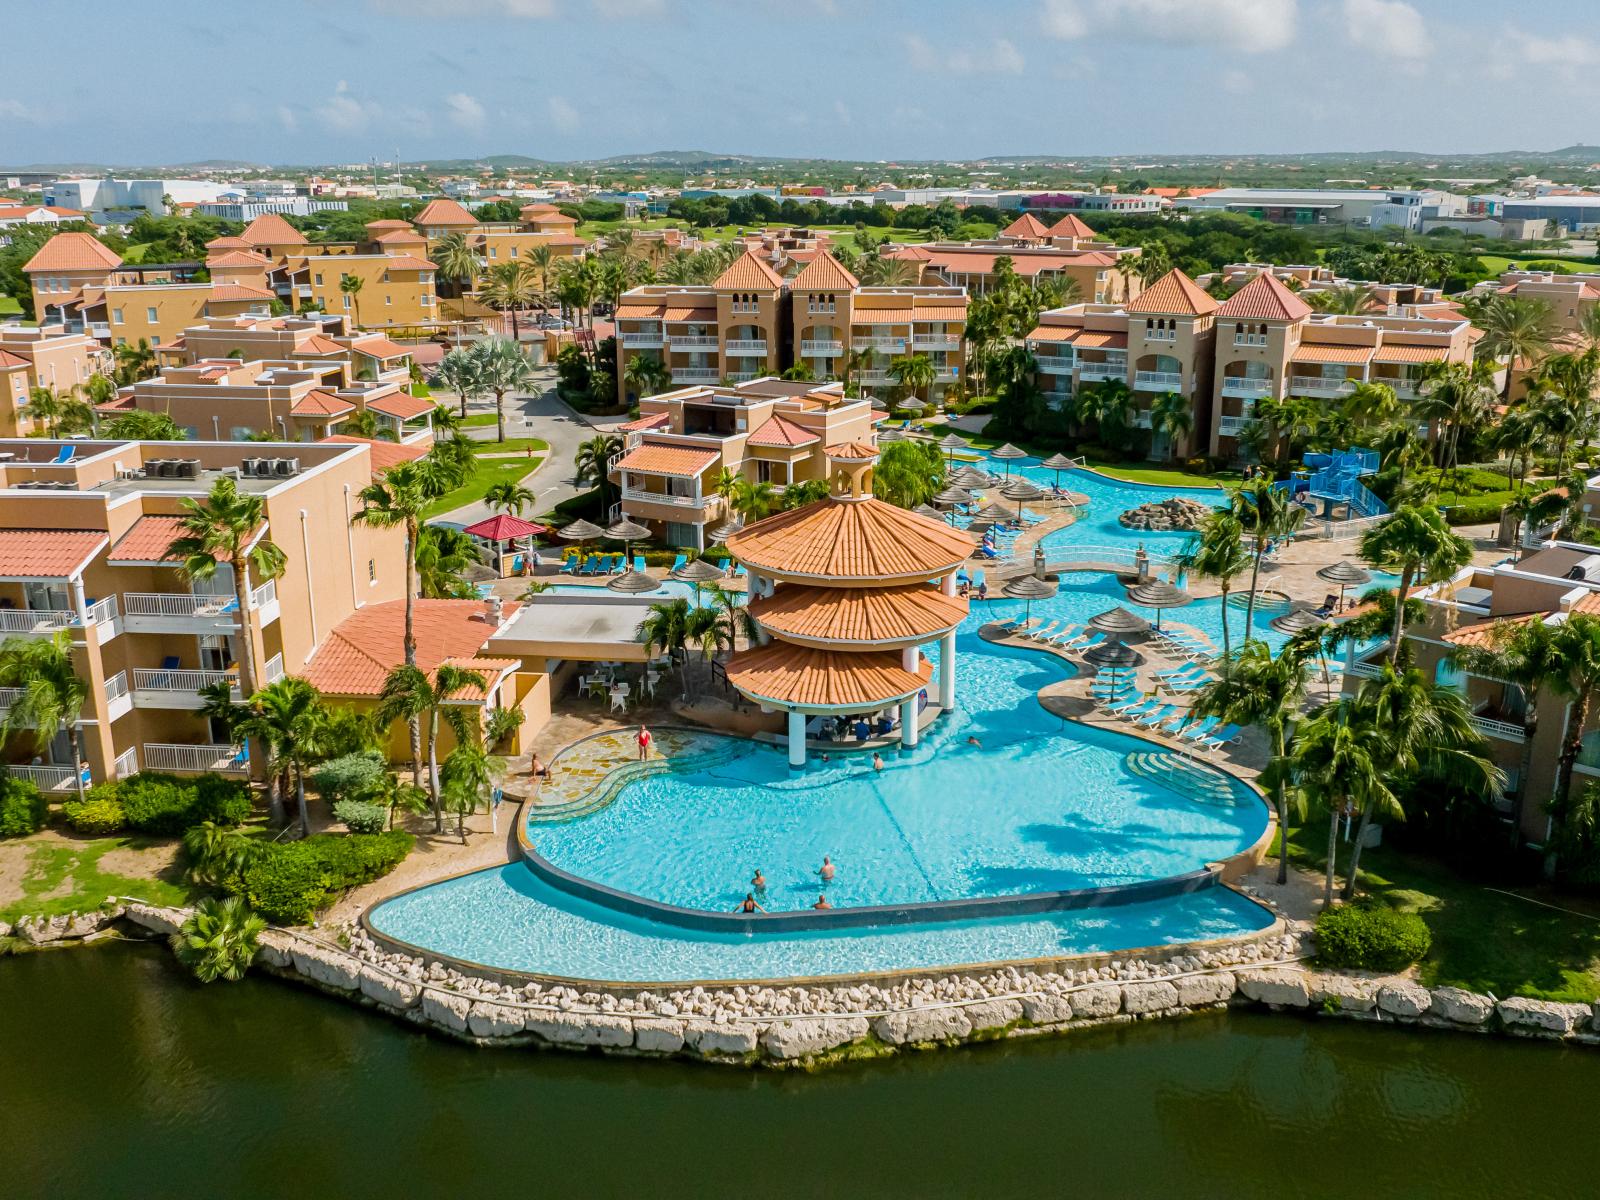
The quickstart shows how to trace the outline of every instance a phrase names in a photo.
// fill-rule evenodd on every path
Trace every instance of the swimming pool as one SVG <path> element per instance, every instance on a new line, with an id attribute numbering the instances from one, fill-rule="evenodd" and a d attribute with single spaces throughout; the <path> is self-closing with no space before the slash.
<path id="1" fill-rule="evenodd" d="M 654 601 L 681 598 L 688 600 L 691 606 L 709 602 L 708 584 L 697 590 L 689 583 L 672 579 L 663 579 L 660 586 L 654 590 L 641 593 L 627 593 L 631 597 L 641 597 Z M 549 585 L 541 594 L 604 596 L 614 596 L 618 594 L 607 589 L 604 584 L 590 585 L 571 583 Z M 742 602 L 744 592 L 732 591 L 736 601 Z M 665 569 L 657 569 L 657 573 L 663 573 Z"/>

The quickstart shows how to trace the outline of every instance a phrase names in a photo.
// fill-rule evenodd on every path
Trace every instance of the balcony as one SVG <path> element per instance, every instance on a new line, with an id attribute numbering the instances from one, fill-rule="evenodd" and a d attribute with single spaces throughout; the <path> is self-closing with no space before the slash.
<path id="1" fill-rule="evenodd" d="M 940 365 L 935 367 L 935 381 L 952 381 L 959 377 L 959 368 L 952 366 L 946 366 Z"/>
<path id="2" fill-rule="evenodd" d="M 688 367 L 686 368 L 673 368 L 671 372 L 671 379 L 673 383 L 686 384 L 714 384 L 721 378 L 720 372 L 712 368 Z"/>
<path id="3" fill-rule="evenodd" d="M 1261 333 L 1242 333 L 1234 336 L 1234 345 L 1238 347 L 1263 347 L 1267 345 L 1268 335 Z"/>
<path id="4" fill-rule="evenodd" d="M 124 623 L 130 633 L 206 633 L 227 634 L 238 633 L 240 626 L 238 604 L 233 596 L 203 596 L 178 593 L 123 593 Z"/>
<path id="5" fill-rule="evenodd" d="M 1176 342 L 1176 329 L 1169 329 L 1151 328 L 1143 331 L 1143 339 L 1148 342 Z"/>
<path id="6" fill-rule="evenodd" d="M 661 348 L 665 343 L 665 335 L 659 330 L 654 331 L 624 331 L 618 335 L 624 347 L 633 348 Z"/>
<path id="7" fill-rule="evenodd" d="M 1069 356 L 1041 355 L 1035 355 L 1038 370 L 1043 374 L 1071 376 L 1076 360 Z"/>
<path id="8" fill-rule="evenodd" d="M 889 352 L 900 352 L 904 351 L 907 339 L 902 336 L 898 337 L 886 336 L 871 336 L 852 338 L 852 348 L 857 351 L 870 350 Z"/>
<path id="9" fill-rule="evenodd" d="M 85 326 L 86 331 L 90 336 L 108 339 L 112 336 L 110 323 L 100 322 L 88 322 Z"/>
<path id="10" fill-rule="evenodd" d="M 1519 744 L 1526 742 L 1526 727 L 1521 724 L 1473 714 L 1470 718 L 1471 725 L 1483 735 Z"/>
<path id="11" fill-rule="evenodd" d="M 145 770 L 181 773 L 216 773 L 234 775 L 248 774 L 248 760 L 242 747 L 222 744 L 186 744 L 144 743 L 141 759 Z"/>
<path id="12" fill-rule="evenodd" d="M 281 653 L 270 657 L 266 662 L 263 678 L 263 684 L 270 684 L 283 677 L 285 673 L 283 659 Z"/>
<path id="13" fill-rule="evenodd" d="M 1222 381 L 1221 395 L 1233 397 L 1254 398 L 1272 394 L 1274 387 L 1273 380 L 1233 376 L 1225 376 Z"/>
<path id="14" fill-rule="evenodd" d="M 802 340 L 800 350 L 802 357 L 834 357 L 842 355 L 844 349 L 842 342 L 835 340 Z"/>
<path id="15" fill-rule="evenodd" d="M 688 509 L 704 509 L 716 496 L 706 496 L 681 495 L 630 486 L 625 486 L 622 490 L 622 500 L 665 505 Z"/>
<path id="16" fill-rule="evenodd" d="M 237 672 L 202 670 L 155 669 L 135 668 L 133 672 L 133 706 L 141 708 L 166 709 L 195 711 L 202 707 L 204 701 L 200 693 L 201 689 L 222 682 L 230 682 L 232 699 L 242 701 Z"/>
<path id="17" fill-rule="evenodd" d="M 1104 360 L 1100 361 L 1080 360 L 1078 373 L 1081 381 L 1087 382 L 1111 379 L 1126 379 L 1126 360 Z"/>
<path id="18" fill-rule="evenodd" d="M 1182 390 L 1183 376 L 1178 372 L 1139 371 L 1135 373 L 1134 390 L 1165 392 Z"/>
<path id="19" fill-rule="evenodd" d="M 81 620 L 74 610 L 34 609 L 0 609 L 0 638 L 11 636 L 29 636 L 50 637 L 59 632 L 85 628 L 92 629 L 96 644 L 101 644 L 120 631 L 119 608 L 115 596 L 110 596 L 86 607 L 86 621 Z"/>
<path id="20" fill-rule="evenodd" d="M 1218 431 L 1221 436 L 1237 437 L 1254 419 L 1252 413 L 1244 415 L 1222 415 L 1219 421 Z"/>
<path id="21" fill-rule="evenodd" d="M 956 335 L 932 334 L 914 334 L 912 338 L 913 349 L 920 350 L 947 350 L 958 349 L 961 344 L 961 338 Z"/>
<path id="22" fill-rule="evenodd" d="M 59 793 L 76 791 L 74 772 L 70 766 L 8 764 L 5 769 L 10 776 L 31 781 L 42 791 Z"/>
<path id="23" fill-rule="evenodd" d="M 725 354 L 732 356 L 766 356 L 768 344 L 765 339 L 729 339 L 725 345 Z"/>
<path id="24" fill-rule="evenodd" d="M 697 350 L 716 349 L 719 343 L 716 335 L 684 335 L 675 333 L 666 335 L 669 346 L 672 350 Z"/>
<path id="25" fill-rule="evenodd" d="M 1290 379 L 1289 390 L 1291 394 L 1319 397 L 1346 395 L 1353 391 L 1357 380 L 1348 378 L 1294 375 Z"/>
<path id="26" fill-rule="evenodd" d="M 894 379 L 887 370 L 864 370 L 859 373 L 858 379 L 861 384 L 870 386 L 892 384 Z"/>

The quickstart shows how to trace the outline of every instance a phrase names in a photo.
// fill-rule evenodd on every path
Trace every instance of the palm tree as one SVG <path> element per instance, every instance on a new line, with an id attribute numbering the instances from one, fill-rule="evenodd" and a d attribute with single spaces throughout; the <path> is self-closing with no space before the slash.
<path id="1" fill-rule="evenodd" d="M 115 440 L 170 441 L 182 441 L 187 439 L 186 433 L 167 413 L 139 410 L 129 410 L 107 422 L 102 430 L 103 436 Z"/>
<path id="2" fill-rule="evenodd" d="M 364 280 L 359 276 L 347 273 L 341 275 L 339 282 L 339 290 L 346 298 L 347 308 L 353 301 L 355 316 L 355 323 L 358 328 L 361 324 L 359 302 L 359 296 L 364 286 Z"/>
<path id="3" fill-rule="evenodd" d="M 406 538 L 405 569 L 405 611 L 403 647 L 405 664 L 414 666 L 416 661 L 414 610 L 416 594 L 416 559 L 419 542 L 419 526 L 429 503 L 446 490 L 439 471 L 424 460 L 398 463 L 388 469 L 358 494 L 362 505 L 353 518 L 355 522 L 377 528 L 404 527 Z"/>
<path id="4" fill-rule="evenodd" d="M 729 626 L 722 613 L 711 607 L 701 606 L 690 606 L 684 625 L 685 645 L 697 647 L 701 652 L 709 677 L 711 662 L 718 652 L 725 648 L 731 650 L 733 645 Z"/>
<path id="5" fill-rule="evenodd" d="M 475 343 L 469 352 L 474 356 L 477 376 L 482 388 L 494 394 L 498 442 L 506 441 L 505 427 L 504 398 L 508 393 L 531 388 L 537 379 L 533 363 L 517 342 L 505 337 L 490 337 Z"/>
<path id="6" fill-rule="evenodd" d="M 676 662 L 680 652 L 685 655 L 682 683 L 684 701 L 688 700 L 689 690 L 686 653 L 690 605 L 685 598 L 680 597 L 672 600 L 652 603 L 635 634 L 648 651 L 665 651 L 670 661 Z"/>
<path id="7" fill-rule="evenodd" d="M 1580 309 L 1577 319 L 1577 332 L 1586 350 L 1600 349 L 1600 305 L 1590 304 Z"/>
<path id="8" fill-rule="evenodd" d="M 292 776 L 298 808 L 301 837 L 309 836 L 310 830 L 305 791 L 305 777 L 307 765 L 318 757 L 320 730 L 326 719 L 326 712 L 320 693 L 308 680 L 294 676 L 285 676 L 262 688 L 245 702 L 252 715 L 245 722 L 246 727 L 276 749 L 276 757 Z"/>
<path id="9" fill-rule="evenodd" d="M 429 256 L 436 265 L 440 279 L 464 284 L 463 290 L 469 290 L 481 269 L 482 261 L 467 234 L 459 231 L 445 235 L 429 249 Z"/>
<path id="10" fill-rule="evenodd" d="M 628 360 L 623 373 L 625 383 L 641 398 L 663 391 L 671 384 L 671 371 L 659 357 L 650 353 L 639 353 Z"/>
<path id="11" fill-rule="evenodd" d="M 476 597 L 475 588 L 466 576 L 467 571 L 478 563 L 477 550 L 470 536 L 459 529 L 438 525 L 421 526 L 415 557 L 420 597 L 426 598 L 472 599 Z"/>
<path id="12" fill-rule="evenodd" d="M 576 477 L 580 484 L 590 484 L 598 490 L 602 513 L 607 510 L 608 473 L 610 460 L 622 452 L 623 440 L 616 435 L 598 434 L 581 444 L 575 454 Z"/>
<path id="13" fill-rule="evenodd" d="M 1131 420 L 1134 395 L 1122 379 L 1108 379 L 1082 389 L 1079 395 L 1077 410 L 1078 419 L 1085 423 L 1092 421 L 1096 427 L 1096 435 L 1104 445 L 1119 446 L 1125 441 Z"/>
<path id="14" fill-rule="evenodd" d="M 1222 671 L 1225 678 L 1231 669 L 1231 650 L 1228 611 L 1228 601 L 1233 579 L 1252 568 L 1253 559 L 1244 544 L 1244 529 L 1238 519 L 1229 512 L 1217 511 L 1208 515 L 1194 535 L 1190 538 L 1178 560 L 1181 570 L 1199 577 L 1217 580 L 1220 587 L 1223 646 Z"/>
<path id="15" fill-rule="evenodd" d="M 1407 599 L 1413 585 L 1419 581 L 1438 582 L 1448 578 L 1471 561 L 1473 551 L 1470 543 L 1453 532 L 1437 509 L 1407 504 L 1399 507 L 1363 535 L 1360 545 L 1360 555 L 1377 567 L 1399 572 L 1398 596 Z M 1392 666 L 1398 661 L 1403 631 L 1404 604 L 1396 604 L 1387 662 Z"/>
<path id="16" fill-rule="evenodd" d="M 450 350 L 441 358 L 436 375 L 436 386 L 454 391 L 458 394 L 461 418 L 466 419 L 468 400 L 482 394 L 485 389 L 477 367 L 477 360 L 469 349 L 459 347 Z"/>
<path id="17" fill-rule="evenodd" d="M 1191 433 L 1194 427 L 1193 406 L 1187 398 L 1177 392 L 1167 392 L 1154 397 L 1149 412 L 1151 429 L 1155 436 L 1166 435 L 1169 444 L 1168 459 L 1177 457 L 1179 443 Z"/>
<path id="18" fill-rule="evenodd" d="M 512 324 L 512 338 L 515 343 L 520 341 L 519 311 L 532 303 L 536 295 L 536 289 L 530 273 L 522 262 L 508 261 L 497 265 L 490 269 L 487 282 L 479 291 L 484 302 L 504 312 L 509 311 Z"/>
<path id="19" fill-rule="evenodd" d="M 921 266 L 916 262 L 904 259 L 873 256 L 863 265 L 862 282 L 870 286 L 885 287 L 902 287 L 915 286 L 921 278 Z"/>
<path id="20" fill-rule="evenodd" d="M 262 583 L 280 577 L 285 571 L 286 555 L 266 534 L 266 506 L 261 494 L 241 493 L 234 478 L 219 476 L 205 500 L 183 497 L 182 533 L 170 542 L 165 556 L 181 559 L 181 571 L 190 581 L 207 581 L 215 578 L 220 562 L 229 565 L 234 587 L 243 653 L 239 655 L 240 688 L 246 698 L 255 691 L 256 665 L 251 599 L 252 575 Z"/>
<path id="21" fill-rule="evenodd" d="M 1268 548 L 1278 539 L 1292 535 L 1306 520 L 1306 510 L 1291 500 L 1287 490 L 1275 487 L 1269 481 L 1260 480 L 1231 490 L 1229 496 L 1230 511 L 1248 533 L 1252 560 L 1250 588 L 1246 608 L 1245 646 L 1249 645 L 1253 635 L 1253 622 L 1261 565 Z"/>
<path id="22" fill-rule="evenodd" d="M 549 245 L 537 245 L 529 251 L 526 261 L 538 280 L 538 291 L 542 305 L 548 302 L 549 282 L 550 273 L 555 260 L 553 250 Z"/>
<path id="23" fill-rule="evenodd" d="M 730 506 L 738 517 L 747 523 L 770 515 L 778 506 L 778 494 L 770 482 L 754 482 L 740 477 L 730 501 Z"/>
<path id="24" fill-rule="evenodd" d="M 1356 384 L 1349 396 L 1343 401 L 1342 412 L 1353 424 L 1362 426 L 1371 424 L 1382 425 L 1395 419 L 1399 414 L 1400 408 L 1397 396 L 1391 385 L 1377 381 L 1364 381 Z"/>
<path id="25" fill-rule="evenodd" d="M 1506 374 L 1500 396 L 1509 401 L 1512 378 L 1520 361 L 1535 366 L 1546 356 L 1561 333 L 1560 325 L 1550 304 L 1540 299 L 1509 296 L 1495 296 L 1482 306 L 1474 322 L 1485 333 L 1477 347 L 1477 355 L 1493 362 L 1506 359 Z"/>
<path id="26" fill-rule="evenodd" d="M 1532 394 L 1544 402 L 1553 397 L 1574 414 L 1569 420 L 1572 430 L 1561 430 L 1562 420 L 1552 413 L 1551 432 L 1580 433 L 1587 435 L 1592 432 L 1593 420 L 1592 401 L 1600 382 L 1600 350 L 1590 348 L 1580 353 L 1553 355 L 1545 361 L 1532 379 Z M 1566 445 L 1563 438 L 1558 474 L 1564 467 Z"/>
<path id="27" fill-rule="evenodd" d="M 467 688 L 487 689 L 487 681 L 481 673 L 444 664 L 436 668 L 432 681 L 420 668 L 404 665 L 395 667 L 385 680 L 378 704 L 379 719 L 387 724 L 402 718 L 419 721 L 423 713 L 428 715 L 426 742 L 427 787 L 435 818 L 435 834 L 443 831 L 443 821 L 437 748 L 441 712 L 449 701 Z M 420 774 L 420 754 L 413 761 L 414 778 Z"/>
<path id="28" fill-rule="evenodd" d="M 219 980 L 236 981 L 244 976 L 257 953 L 259 935 L 267 928 L 267 922 L 252 912 L 241 896 L 229 896 L 223 899 L 203 898 L 172 938 L 173 951 L 179 962 L 189 968 L 200 982 L 207 983 Z"/>
<path id="29" fill-rule="evenodd" d="M 1551 814 L 1558 824 L 1564 823 L 1572 811 L 1571 783 L 1576 759 L 1582 751 L 1582 739 L 1600 689 L 1600 618 L 1584 613 L 1572 613 L 1554 631 L 1549 652 L 1555 661 L 1549 681 L 1553 689 L 1572 703 L 1559 755 L 1555 794 L 1551 803 Z"/>
<path id="30" fill-rule="evenodd" d="M 1441 428 L 1438 443 L 1438 467 L 1452 469 L 1456 467 L 1462 432 L 1486 425 L 1492 416 L 1494 397 L 1489 363 L 1481 358 L 1471 363 L 1443 362 L 1432 364 L 1425 370 L 1423 386 L 1415 405 L 1416 415 L 1438 423 Z"/>
<path id="31" fill-rule="evenodd" d="M 79 801 L 83 801 L 84 789 L 81 765 L 84 761 L 81 739 L 82 708 L 89 695 L 89 685 L 78 675 L 72 659 L 72 641 L 64 630 L 47 639 L 9 638 L 0 644 L 0 687 L 20 689 L 6 710 L 0 713 L 0 740 L 21 735 L 31 736 L 37 752 L 44 752 L 57 732 L 65 728 L 71 747 L 73 772 Z"/>
<path id="32" fill-rule="evenodd" d="M 25 411 L 32 420 L 42 426 L 47 437 L 53 438 L 58 435 L 65 397 L 49 386 L 35 386 L 28 389 Z"/>
<path id="33" fill-rule="evenodd" d="M 156 355 L 146 338 L 140 338 L 136 344 L 123 344 L 113 347 L 112 353 L 116 364 L 114 371 L 115 380 L 119 386 L 127 386 L 135 382 L 152 377 L 158 370 Z"/>
<path id="34" fill-rule="evenodd" d="M 911 354 L 896 358 L 889 364 L 888 373 L 900 386 L 906 388 L 915 399 L 920 388 L 924 391 L 923 400 L 931 399 L 931 388 L 937 377 L 937 373 L 931 358 L 925 354 Z"/>
<path id="35" fill-rule="evenodd" d="M 493 790 L 506 768 L 504 760 L 489 754 L 478 736 L 467 736 L 469 730 L 457 728 L 458 744 L 447 757 L 441 770 L 442 798 L 456 816 L 458 837 L 463 845 L 466 841 L 464 817 L 489 801 Z"/>
<path id="36" fill-rule="evenodd" d="M 386 728 L 399 719 L 407 722 L 412 768 L 412 786 L 423 788 L 423 748 L 421 719 L 432 707 L 432 687 L 425 672 L 413 664 L 402 664 L 390 670 L 381 690 L 376 710 L 376 720 Z"/>
<path id="37" fill-rule="evenodd" d="M 1383 749 L 1351 699 L 1340 699 L 1323 706 L 1297 729 L 1291 761 L 1293 774 L 1300 791 L 1328 813 L 1329 825 L 1323 901 L 1325 907 L 1332 905 L 1337 851 L 1337 832 L 1341 817 L 1355 808 L 1376 804 L 1386 809 L 1397 804 L 1384 779 L 1389 765 L 1382 759 Z"/>
<path id="38" fill-rule="evenodd" d="M 483 498 L 486 505 L 492 510 L 502 511 L 519 516 L 524 509 L 536 503 L 537 497 L 533 491 L 519 482 L 506 480 L 498 482 L 486 489 Z"/>
<path id="39" fill-rule="evenodd" d="M 1372 296 L 1368 289 L 1357 285 L 1330 288 L 1304 294 L 1300 297 L 1314 309 L 1322 313 L 1348 315 L 1358 315 L 1368 312 L 1372 306 Z"/>

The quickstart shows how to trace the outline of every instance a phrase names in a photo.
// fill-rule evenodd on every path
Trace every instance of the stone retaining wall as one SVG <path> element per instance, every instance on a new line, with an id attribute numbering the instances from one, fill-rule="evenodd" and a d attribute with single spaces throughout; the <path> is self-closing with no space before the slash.
<path id="1" fill-rule="evenodd" d="M 592 1047 L 608 1053 L 686 1057 L 723 1064 L 804 1067 L 916 1049 L 1060 1032 L 1090 1025 L 1169 1017 L 1236 1006 L 1600 1045 L 1600 1005 L 1497 998 L 1452 988 L 1315 971 L 1306 967 L 1311 942 L 1303 929 L 1262 943 L 1225 944 L 1160 962 L 1121 960 L 1079 970 L 1044 971 L 1002 966 L 986 973 L 902 980 L 888 987 L 870 984 L 690 987 L 622 994 L 547 983 L 508 984 L 389 951 L 357 928 L 338 943 L 301 931 L 270 929 L 262 937 L 258 963 L 272 972 L 452 1037 L 487 1046 Z M 129 902 L 121 918 L 156 934 L 169 935 L 182 923 L 185 912 Z"/>

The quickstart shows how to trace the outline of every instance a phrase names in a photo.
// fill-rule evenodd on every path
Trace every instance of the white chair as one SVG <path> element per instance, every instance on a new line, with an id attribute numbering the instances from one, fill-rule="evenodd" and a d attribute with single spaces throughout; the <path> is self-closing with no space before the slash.
<path id="1" fill-rule="evenodd" d="M 610 691 L 611 711 L 625 710 L 631 686 L 626 682 L 615 685 Z"/>
<path id="2" fill-rule="evenodd" d="M 661 678 L 661 673 L 654 670 L 650 670 L 646 672 L 642 685 L 643 690 L 653 699 L 656 687 Z"/>

